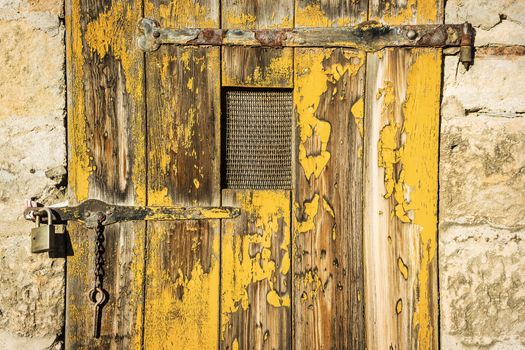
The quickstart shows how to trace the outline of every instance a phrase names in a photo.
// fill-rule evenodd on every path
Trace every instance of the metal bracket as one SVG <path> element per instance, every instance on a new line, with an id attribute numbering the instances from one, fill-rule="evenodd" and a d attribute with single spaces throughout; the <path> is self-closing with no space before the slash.
<path id="1" fill-rule="evenodd" d="M 143 206 L 123 206 L 108 204 L 102 201 L 93 199 L 89 199 L 81 203 L 77 206 L 49 207 L 54 217 L 54 222 L 59 223 L 67 221 L 78 221 L 85 224 L 87 228 L 96 228 L 98 224 L 105 225 L 109 225 L 117 222 L 132 221 L 161 221 L 184 220 L 196 220 L 225 219 L 234 218 L 240 215 L 240 209 L 232 207 L 176 207 L 154 206 L 147 207 Z M 42 207 L 28 207 L 24 212 L 24 216 L 32 218 L 42 215 Z"/>
<path id="2" fill-rule="evenodd" d="M 473 28 L 469 23 L 457 24 L 402 25 L 394 26 L 386 25 L 373 21 L 368 21 L 352 27 L 273 29 L 256 30 L 191 28 L 177 29 L 162 28 L 155 20 L 144 18 L 138 22 L 139 35 L 138 40 L 138 47 L 147 52 L 154 51 L 164 44 L 183 45 L 242 46 L 265 47 L 343 47 L 361 49 L 367 51 L 375 51 L 388 47 L 434 47 L 438 48 L 451 47 L 472 47 L 473 42 Z"/>

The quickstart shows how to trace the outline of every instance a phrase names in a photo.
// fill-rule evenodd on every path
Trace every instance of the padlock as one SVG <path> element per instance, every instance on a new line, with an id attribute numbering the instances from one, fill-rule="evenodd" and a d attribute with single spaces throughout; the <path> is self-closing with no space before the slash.
<path id="1" fill-rule="evenodd" d="M 36 217 L 36 227 L 32 228 L 31 233 L 31 253 L 53 252 L 55 248 L 55 225 L 53 225 L 53 216 L 51 211 L 49 208 L 45 208 L 40 211 Z M 47 215 L 47 225 L 41 225 L 41 215 L 44 211 Z"/>

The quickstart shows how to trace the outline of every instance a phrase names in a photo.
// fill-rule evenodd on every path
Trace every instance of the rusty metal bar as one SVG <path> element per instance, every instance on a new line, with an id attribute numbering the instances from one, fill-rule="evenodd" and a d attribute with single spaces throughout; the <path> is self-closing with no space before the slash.
<path id="1" fill-rule="evenodd" d="M 259 30 L 213 29 L 192 28 L 178 29 L 161 28 L 155 20 L 144 18 L 139 23 L 139 29 L 138 46 L 145 51 L 156 51 L 162 44 L 183 45 L 241 46 L 260 47 L 339 47 L 354 48 L 369 51 L 375 51 L 388 47 L 434 47 L 439 48 L 473 46 L 473 27 L 469 24 L 440 24 L 391 26 L 372 21 L 367 22 L 351 27 L 277 29 Z"/>
<path id="2" fill-rule="evenodd" d="M 142 220 L 149 221 L 197 220 L 224 219 L 234 218 L 240 215 L 240 209 L 232 207 L 155 207 L 127 206 L 111 205 L 99 200 L 90 199 L 83 202 L 77 206 L 49 207 L 54 217 L 54 222 L 59 223 L 69 221 L 78 221 L 85 224 L 89 228 L 97 227 L 98 224 L 109 225 L 117 222 L 130 221 L 138 221 Z M 37 216 L 43 215 L 43 207 L 28 207 L 24 212 L 25 217 L 33 218 Z"/>

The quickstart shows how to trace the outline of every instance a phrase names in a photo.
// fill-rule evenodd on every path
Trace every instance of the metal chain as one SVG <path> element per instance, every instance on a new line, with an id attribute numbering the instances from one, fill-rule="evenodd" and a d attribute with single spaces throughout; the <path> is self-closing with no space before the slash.
<path id="1" fill-rule="evenodd" d="M 95 258 L 94 271 L 95 273 L 94 288 L 102 288 L 103 280 L 105 273 L 104 266 L 105 262 L 104 258 L 105 248 L 104 242 L 105 243 L 104 227 L 100 222 L 95 229 L 96 236 L 95 239 Z"/>

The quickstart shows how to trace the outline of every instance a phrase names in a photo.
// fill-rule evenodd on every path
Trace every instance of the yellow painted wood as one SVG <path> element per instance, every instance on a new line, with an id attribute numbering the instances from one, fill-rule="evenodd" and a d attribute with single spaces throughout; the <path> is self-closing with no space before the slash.
<path id="1" fill-rule="evenodd" d="M 287 48 L 280 49 L 270 48 L 231 47 L 226 46 L 222 48 L 222 85 L 234 87 L 260 87 L 283 88 L 293 88 L 293 48 Z"/>
<path id="2" fill-rule="evenodd" d="M 225 349 L 233 348 L 236 343 L 243 349 L 291 349 L 291 279 L 290 256 L 291 252 L 290 191 L 284 190 L 224 190 L 223 192 L 223 204 L 241 207 L 242 214 L 238 219 L 223 221 L 222 225 L 221 298 L 221 346 Z"/>
<path id="3" fill-rule="evenodd" d="M 147 106 L 148 122 L 148 205 L 219 206 L 220 200 L 220 47 L 179 47 L 166 45 L 146 56 L 146 80 L 148 84 Z M 196 220 L 183 222 L 148 222 L 148 254 L 146 274 L 146 290 L 144 336 L 145 349 L 175 349 L 200 350 L 217 349 L 219 341 L 220 220 Z M 168 2 L 149 0 L 145 2 L 145 16 L 158 20 L 163 27 L 185 28 L 192 27 L 218 28 L 219 24 L 219 2 L 215 0 L 204 0 L 196 3 L 192 0 Z"/>
<path id="4" fill-rule="evenodd" d="M 367 82 L 365 124 L 365 164 L 364 231 L 366 322 L 367 346 L 371 349 L 386 349 L 391 346 L 401 349 L 437 349 L 438 340 L 437 269 L 437 219 L 439 120 L 441 77 L 441 50 L 429 49 L 389 49 L 367 56 Z"/>
<path id="5" fill-rule="evenodd" d="M 68 171 L 71 203 L 79 202 L 89 198 L 99 199 L 118 204 L 133 205 L 145 205 L 145 144 L 144 131 L 145 119 L 143 89 L 143 56 L 134 50 L 135 24 L 141 16 L 142 9 L 141 4 L 132 1 L 92 2 L 88 5 L 82 0 L 66 1 L 66 54 L 68 82 L 68 126 L 69 156 Z M 101 338 L 93 339 L 93 304 L 88 299 L 88 292 L 94 285 L 94 233 L 73 222 L 67 226 L 71 241 L 72 255 L 67 258 L 66 332 L 65 345 L 67 349 L 93 349 L 108 348 L 119 349 L 140 348 L 142 333 L 142 316 L 145 225 L 141 222 L 112 225 L 106 229 L 105 271 L 104 288 L 109 292 L 109 299 L 102 312 Z"/>

